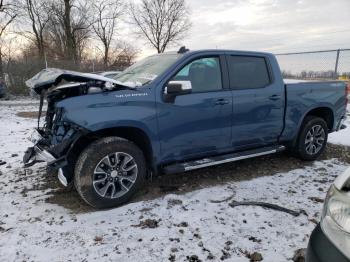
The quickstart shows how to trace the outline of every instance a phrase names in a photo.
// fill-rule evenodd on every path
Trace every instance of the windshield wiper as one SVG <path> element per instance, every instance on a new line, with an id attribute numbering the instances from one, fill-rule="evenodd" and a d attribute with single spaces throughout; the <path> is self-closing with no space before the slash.
<path id="1" fill-rule="evenodd" d="M 142 84 L 142 86 L 146 85 L 153 81 L 154 80 L 150 80 L 146 81 L 146 82 Z"/>

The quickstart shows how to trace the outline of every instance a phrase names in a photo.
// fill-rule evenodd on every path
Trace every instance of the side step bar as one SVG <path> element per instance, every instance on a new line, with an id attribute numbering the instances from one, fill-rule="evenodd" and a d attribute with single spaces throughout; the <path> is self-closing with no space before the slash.
<path id="1" fill-rule="evenodd" d="M 201 168 L 217 165 L 225 163 L 237 161 L 250 158 L 271 154 L 283 151 L 285 150 L 285 146 L 280 145 L 278 146 L 270 147 L 266 147 L 258 149 L 250 150 L 234 153 L 227 154 L 223 155 L 215 156 L 198 160 L 189 161 L 189 162 L 178 163 L 166 166 L 163 169 L 164 173 L 168 174 L 179 173 L 188 171 Z"/>

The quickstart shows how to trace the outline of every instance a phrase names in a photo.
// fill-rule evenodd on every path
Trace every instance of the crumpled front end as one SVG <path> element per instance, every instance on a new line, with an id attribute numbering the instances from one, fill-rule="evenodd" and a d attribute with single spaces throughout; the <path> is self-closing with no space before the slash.
<path id="1" fill-rule="evenodd" d="M 28 148 L 24 154 L 23 161 L 26 167 L 31 166 L 39 162 L 46 162 L 50 170 L 57 170 L 58 172 L 60 182 L 66 186 L 71 182 L 72 174 L 69 174 L 70 170 L 68 156 L 71 149 L 75 143 L 79 138 L 87 133 L 87 130 L 73 123 L 64 120 L 64 110 L 61 108 L 55 108 L 50 101 L 49 103 L 44 125 L 41 127 L 35 128 L 29 139 L 33 144 L 33 146 Z"/>
<path id="2" fill-rule="evenodd" d="M 25 166 L 31 166 L 38 162 L 47 162 L 49 169 L 58 170 L 59 179 L 65 186 L 72 180 L 73 176 L 74 156 L 70 153 L 78 139 L 90 132 L 89 131 L 74 123 L 65 117 L 65 109 L 59 106 L 59 102 L 69 98 L 88 95 L 93 95 L 118 89 L 134 89 L 134 87 L 121 83 L 113 79 L 94 74 L 84 73 L 53 68 L 49 68 L 41 71 L 30 79 L 26 81 L 26 85 L 40 95 L 40 101 L 38 122 L 38 126 L 34 131 L 30 139 L 33 143 L 33 146 L 28 148 L 25 153 L 23 160 Z M 45 96 L 48 103 L 44 126 L 40 127 L 40 116 L 42 112 L 44 98 Z"/>

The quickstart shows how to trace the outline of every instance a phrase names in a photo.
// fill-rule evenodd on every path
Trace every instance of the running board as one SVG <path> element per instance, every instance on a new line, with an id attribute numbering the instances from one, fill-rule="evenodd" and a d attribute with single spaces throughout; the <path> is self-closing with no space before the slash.
<path id="1" fill-rule="evenodd" d="M 173 164 L 163 168 L 164 173 L 168 174 L 179 173 L 188 171 L 201 168 L 217 165 L 225 163 L 237 161 L 250 158 L 271 154 L 283 151 L 285 150 L 285 146 L 266 147 L 258 149 L 250 150 L 234 153 L 227 154 L 223 155 L 215 156 L 208 158 L 186 162 Z"/>

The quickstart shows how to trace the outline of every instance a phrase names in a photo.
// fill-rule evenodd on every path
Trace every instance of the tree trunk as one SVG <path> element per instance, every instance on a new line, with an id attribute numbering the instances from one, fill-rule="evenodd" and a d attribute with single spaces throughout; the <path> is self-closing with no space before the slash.
<path id="1" fill-rule="evenodd" d="M 4 81 L 4 74 L 3 67 L 2 52 L 1 47 L 0 50 L 0 76 Z"/>
<path id="2" fill-rule="evenodd" d="M 64 0 L 64 27 L 66 38 L 66 48 L 67 54 L 66 54 L 68 59 L 74 62 L 74 64 L 77 64 L 77 55 L 75 43 L 71 25 L 71 5 L 70 0 Z"/>
<path id="3" fill-rule="evenodd" d="M 105 45 L 104 53 L 104 57 L 103 61 L 104 65 L 104 69 L 105 71 L 108 67 L 109 50 L 109 49 L 108 45 Z"/>

